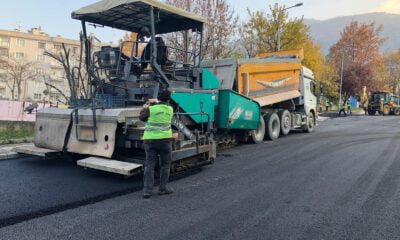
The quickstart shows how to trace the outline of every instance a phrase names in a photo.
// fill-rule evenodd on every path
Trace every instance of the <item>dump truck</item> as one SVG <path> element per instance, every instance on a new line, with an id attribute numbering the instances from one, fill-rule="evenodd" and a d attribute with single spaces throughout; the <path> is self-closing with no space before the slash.
<path id="1" fill-rule="evenodd" d="M 312 132 L 315 126 L 317 114 L 317 100 L 314 94 L 316 84 L 313 72 L 302 65 L 303 54 L 303 50 L 294 50 L 290 51 L 275 52 L 260 54 L 253 58 L 236 60 L 232 59 L 203 61 L 202 66 L 214 73 L 221 82 L 221 89 L 231 89 L 251 99 L 260 104 L 262 119 L 258 133 L 252 136 L 255 142 L 259 142 L 263 141 L 264 135 L 268 140 L 273 140 L 286 135 L 292 130 L 296 129 L 300 129 L 306 132 Z"/>
<path id="2" fill-rule="evenodd" d="M 17 152 L 47 157 L 58 155 L 78 157 L 77 164 L 83 167 L 96 169 L 131 176 L 142 171 L 145 162 L 143 136 L 145 125 L 138 117 L 143 104 L 151 98 L 156 98 L 159 92 L 167 89 L 171 92 L 174 115 L 172 126 L 174 134 L 171 172 L 177 172 L 214 163 L 216 158 L 217 146 L 247 141 L 258 143 L 263 142 L 266 132 L 270 139 L 276 139 L 280 133 L 285 136 L 291 129 L 298 128 L 310 133 L 315 127 L 315 98 L 312 91 L 314 81 L 311 71 L 301 66 L 301 58 L 297 56 L 260 56 L 253 59 L 239 60 L 201 61 L 204 24 L 206 20 L 202 17 L 171 6 L 157 0 L 103 0 L 72 12 L 72 18 L 81 21 L 85 50 L 85 64 L 89 79 L 84 87 L 90 92 L 87 97 L 78 95 L 83 83 L 74 82 L 71 92 L 71 97 L 68 109 L 51 108 L 40 110 L 36 115 L 34 147 L 18 148 Z M 91 47 L 93 43 L 87 33 L 88 24 L 115 28 L 137 33 L 137 39 L 133 41 L 123 41 L 119 47 L 105 46 L 93 53 Z M 163 38 L 164 34 L 181 32 L 196 35 L 192 38 L 197 40 L 198 49 L 180 49 L 169 47 Z M 130 49 L 130 54 L 126 55 L 126 49 Z"/>
<path id="3" fill-rule="evenodd" d="M 379 115 L 400 115 L 400 111 L 399 96 L 393 94 L 389 92 L 383 91 L 379 92 L 372 92 L 370 96 L 370 98 L 368 102 L 368 106 L 367 110 L 369 115 L 374 115 L 378 112 Z"/>

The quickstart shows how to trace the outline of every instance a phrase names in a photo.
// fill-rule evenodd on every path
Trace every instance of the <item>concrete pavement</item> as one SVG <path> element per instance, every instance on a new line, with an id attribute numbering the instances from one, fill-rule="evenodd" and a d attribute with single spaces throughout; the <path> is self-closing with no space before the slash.
<path id="1" fill-rule="evenodd" d="M 13 144 L 8 144 L 0 145 L 0 160 L 12 159 L 17 158 L 20 156 L 14 149 L 14 148 L 18 147 L 27 146 L 31 146 L 34 144 L 32 143 L 17 143 Z"/>

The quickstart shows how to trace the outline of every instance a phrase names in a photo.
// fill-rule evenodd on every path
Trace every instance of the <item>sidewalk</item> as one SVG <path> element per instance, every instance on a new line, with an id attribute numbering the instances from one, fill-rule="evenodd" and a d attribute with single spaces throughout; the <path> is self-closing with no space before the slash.
<path id="1" fill-rule="evenodd" d="M 34 144 L 32 143 L 20 143 L 16 144 L 12 144 L 0 145 L 0 160 L 4 160 L 13 158 L 17 158 L 19 155 L 18 153 L 14 151 L 15 146 L 16 147 L 25 146 L 31 146 Z"/>

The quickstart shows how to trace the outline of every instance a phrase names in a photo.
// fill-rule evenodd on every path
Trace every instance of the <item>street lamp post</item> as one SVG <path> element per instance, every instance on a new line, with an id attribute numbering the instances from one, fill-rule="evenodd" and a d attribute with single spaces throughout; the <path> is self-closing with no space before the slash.
<path id="1" fill-rule="evenodd" d="M 341 107 L 342 99 L 342 88 L 343 80 L 344 64 L 344 52 L 345 52 L 343 48 L 342 53 L 341 69 L 341 73 L 340 88 L 339 103 L 339 107 Z"/>
<path id="2" fill-rule="evenodd" d="M 303 3 L 299 3 L 290 7 L 285 8 L 279 11 L 278 15 L 277 24 L 278 22 L 277 37 L 277 44 L 276 51 L 280 51 L 281 45 L 281 39 L 280 41 L 281 37 L 281 25 L 280 21 L 281 13 L 284 11 L 292 8 L 299 7 L 303 5 Z"/>

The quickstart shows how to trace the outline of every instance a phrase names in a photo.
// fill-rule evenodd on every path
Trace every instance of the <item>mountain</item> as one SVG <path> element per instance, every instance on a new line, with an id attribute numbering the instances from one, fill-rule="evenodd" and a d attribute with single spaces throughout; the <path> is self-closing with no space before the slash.
<path id="1" fill-rule="evenodd" d="M 312 35 L 314 39 L 322 45 L 325 53 L 329 53 L 329 48 L 339 40 L 340 34 L 347 25 L 353 20 L 360 22 L 370 23 L 374 22 L 378 25 L 376 26 L 383 25 L 383 30 L 380 36 L 386 39 L 385 43 L 382 45 L 381 49 L 384 53 L 393 50 L 400 49 L 400 14 L 378 13 L 369 13 L 365 14 L 339 17 L 325 20 L 304 19 L 305 23 L 311 27 Z"/>

